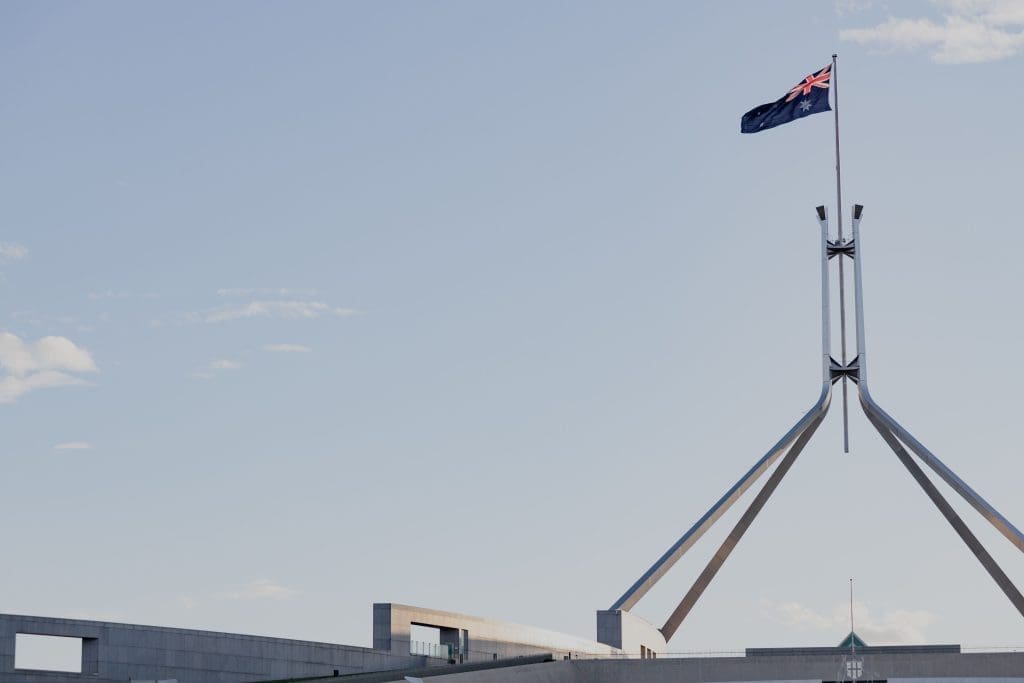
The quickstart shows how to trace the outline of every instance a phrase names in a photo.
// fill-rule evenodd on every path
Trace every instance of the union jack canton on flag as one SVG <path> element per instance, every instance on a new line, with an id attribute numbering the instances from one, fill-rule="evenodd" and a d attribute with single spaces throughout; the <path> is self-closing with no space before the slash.
<path id="1" fill-rule="evenodd" d="M 809 115 L 831 110 L 828 91 L 831 77 L 831 64 L 818 72 L 806 77 L 779 100 L 756 107 L 743 115 L 741 121 L 741 133 L 754 133 L 781 125 Z"/>

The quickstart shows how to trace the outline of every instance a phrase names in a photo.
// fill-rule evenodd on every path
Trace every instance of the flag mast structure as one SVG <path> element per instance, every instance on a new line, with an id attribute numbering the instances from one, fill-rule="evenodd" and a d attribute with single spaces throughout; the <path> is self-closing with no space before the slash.
<path id="1" fill-rule="evenodd" d="M 1024 617 L 1024 597 L 910 454 L 916 456 L 989 522 L 1019 550 L 1024 553 L 1024 534 L 876 403 L 868 387 L 864 318 L 861 224 L 863 205 L 853 205 L 850 240 L 843 240 L 841 221 L 837 227 L 837 239 L 830 240 L 826 206 L 815 207 L 820 230 L 822 350 L 822 381 L 818 399 L 796 424 L 696 521 L 610 608 L 597 612 L 598 640 L 621 648 L 627 628 L 625 615 L 774 464 L 779 463 L 662 627 L 657 630 L 666 643 L 672 638 L 776 489 L 829 411 L 834 383 L 848 380 L 856 386 L 860 403 L 865 415 L 902 464 L 1020 614 Z M 810 114 L 828 110 L 827 93 L 815 93 L 814 88 L 827 88 L 828 78 L 835 75 L 826 68 L 807 78 L 779 101 L 757 107 L 743 116 L 741 132 L 757 132 Z M 853 260 L 854 301 L 856 326 L 856 356 L 846 362 L 845 335 L 842 335 L 842 363 L 831 357 L 830 262 L 836 259 L 840 285 L 840 319 L 845 326 L 845 295 L 843 285 L 843 260 Z M 841 203 L 838 120 L 836 112 L 836 163 L 837 199 Z M 806 98 L 798 103 L 793 95 L 801 91 Z M 655 629 L 644 621 L 647 634 Z M 851 617 L 852 621 L 852 583 L 851 579 Z"/>
<path id="2" fill-rule="evenodd" d="M 837 206 L 837 242 L 840 247 L 845 243 L 843 236 L 840 149 L 839 126 L 839 108 L 837 66 L 837 53 L 832 53 L 831 87 L 833 91 L 834 109 L 835 155 Z M 847 367 L 847 348 L 846 333 L 844 261 L 840 257 L 838 268 L 840 326 L 841 363 L 843 367 Z M 843 416 L 843 445 L 844 453 L 849 453 L 848 402 L 847 375 L 843 375 L 842 380 Z"/>

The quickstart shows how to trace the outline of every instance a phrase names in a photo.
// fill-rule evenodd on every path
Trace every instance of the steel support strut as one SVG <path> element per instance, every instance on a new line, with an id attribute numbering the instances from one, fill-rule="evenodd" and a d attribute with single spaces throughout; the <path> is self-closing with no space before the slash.
<path id="1" fill-rule="evenodd" d="M 611 610 L 630 610 L 715 523 L 778 459 L 795 442 L 814 429 L 827 412 L 831 395 L 829 386 L 823 388 L 818 401 L 790 430 L 685 533 L 612 605 Z"/>
<path id="2" fill-rule="evenodd" d="M 872 399 L 868 383 L 864 325 L 861 258 L 862 246 L 859 229 L 863 206 L 854 205 L 853 238 L 856 247 L 854 269 L 857 346 L 858 352 L 858 388 L 861 405 L 869 420 L 906 468 L 1017 609 L 1024 617 L 1024 597 L 945 499 L 907 452 L 906 446 L 966 500 L 987 520 L 1019 549 L 1024 551 L 1024 535 L 1010 522 L 926 448 Z"/>
<path id="3" fill-rule="evenodd" d="M 861 403 L 865 410 L 871 410 L 880 422 L 913 452 L 923 462 L 927 465 L 955 491 L 960 495 L 1013 544 L 1024 553 L 1024 534 L 958 476 L 876 403 L 874 402 L 866 385 L 861 387 Z"/>
<path id="4" fill-rule="evenodd" d="M 666 641 L 670 640 L 731 553 L 737 544 L 789 470 L 823 419 L 827 411 L 830 395 L 826 395 L 825 409 L 805 428 L 728 536 L 660 630 Z"/>
<path id="5" fill-rule="evenodd" d="M 630 610 L 739 498 L 785 453 L 782 463 L 778 466 L 701 576 L 684 598 L 662 630 L 667 641 L 672 636 L 751 523 L 776 488 L 828 411 L 831 399 L 831 359 L 829 274 L 828 265 L 829 255 L 828 224 L 824 206 L 817 208 L 821 237 L 822 384 L 818 399 L 802 418 L 622 595 L 612 606 L 610 610 Z"/>
<path id="6" fill-rule="evenodd" d="M 913 458 L 910 451 L 935 472 L 1020 550 L 1024 552 L 1024 535 L 878 405 L 871 396 L 868 383 L 864 325 L 860 225 L 863 206 L 854 205 L 851 241 L 829 242 L 825 207 L 816 207 L 821 230 L 822 290 L 822 385 L 818 400 L 796 424 L 748 471 L 612 605 L 611 611 L 631 609 L 658 581 L 772 465 L 781 460 L 764 485 L 660 630 L 666 642 L 672 638 L 788 472 L 828 412 L 831 401 L 831 386 L 840 380 L 851 379 L 857 387 L 861 405 L 869 420 L 914 479 L 1018 610 L 1024 616 L 1024 597 Z M 841 363 L 831 357 L 829 275 L 828 262 L 831 257 L 852 258 L 854 267 L 857 355 L 847 363 L 844 352 Z"/>
<path id="7" fill-rule="evenodd" d="M 862 400 L 862 405 L 869 420 L 919 485 L 1006 595 L 1020 613 L 1024 616 L 1024 597 L 948 502 L 941 494 L 934 484 L 914 461 L 895 435 L 885 426 L 872 406 Z"/>

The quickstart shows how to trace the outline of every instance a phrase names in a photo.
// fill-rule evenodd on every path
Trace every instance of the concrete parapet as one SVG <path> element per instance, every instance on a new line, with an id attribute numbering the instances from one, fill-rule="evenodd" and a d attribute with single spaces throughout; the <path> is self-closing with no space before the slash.
<path id="1" fill-rule="evenodd" d="M 625 610 L 603 610 L 597 612 L 597 640 L 621 651 L 625 654 L 633 657 L 652 658 L 665 653 L 668 648 L 662 632 L 645 620 Z"/>
<path id="2" fill-rule="evenodd" d="M 347 673 L 426 666 L 426 658 L 359 647 L 238 634 L 81 620 L 0 614 L 0 683 L 35 681 L 42 683 L 81 683 L 84 674 L 97 683 L 176 679 L 181 683 L 232 683 L 288 677 L 332 675 L 335 671 Z M 65 673 L 15 669 L 16 634 L 59 636 L 82 639 L 81 673 Z"/>
<path id="3" fill-rule="evenodd" d="M 498 683 L 504 681 L 528 681 L 535 683 L 804 683 L 851 680 L 843 673 L 845 662 L 841 655 L 775 655 L 771 656 L 667 658 L 649 659 L 575 660 L 453 675 L 442 674 L 428 679 L 432 683 Z M 863 674 L 858 680 L 886 680 L 892 683 L 1024 683 L 1024 653 L 979 653 L 965 654 L 920 652 L 916 654 L 864 655 Z"/>
<path id="4" fill-rule="evenodd" d="M 394 603 L 375 603 L 374 608 L 374 647 L 380 649 L 387 649 L 394 654 L 408 653 L 412 626 L 419 625 L 437 628 L 441 633 L 440 643 L 452 644 L 451 652 L 457 662 L 462 654 L 462 661 L 476 661 L 486 658 L 498 659 L 546 653 L 553 653 L 557 658 L 579 656 L 615 656 L 621 654 L 620 650 L 602 643 L 541 628 L 462 614 L 416 607 Z"/>

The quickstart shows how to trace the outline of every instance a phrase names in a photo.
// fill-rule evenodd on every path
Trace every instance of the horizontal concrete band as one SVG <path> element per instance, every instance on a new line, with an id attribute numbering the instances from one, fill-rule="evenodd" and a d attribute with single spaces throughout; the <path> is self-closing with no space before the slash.
<path id="1" fill-rule="evenodd" d="M 952 645 L 938 644 L 936 645 L 907 645 L 885 646 L 859 646 L 853 653 L 857 655 L 891 654 L 933 654 L 937 653 L 958 654 L 962 651 L 960 645 Z M 746 657 L 788 656 L 820 656 L 831 655 L 835 656 L 850 655 L 852 651 L 848 648 L 830 647 L 801 647 L 797 648 L 749 648 L 745 650 Z"/>

